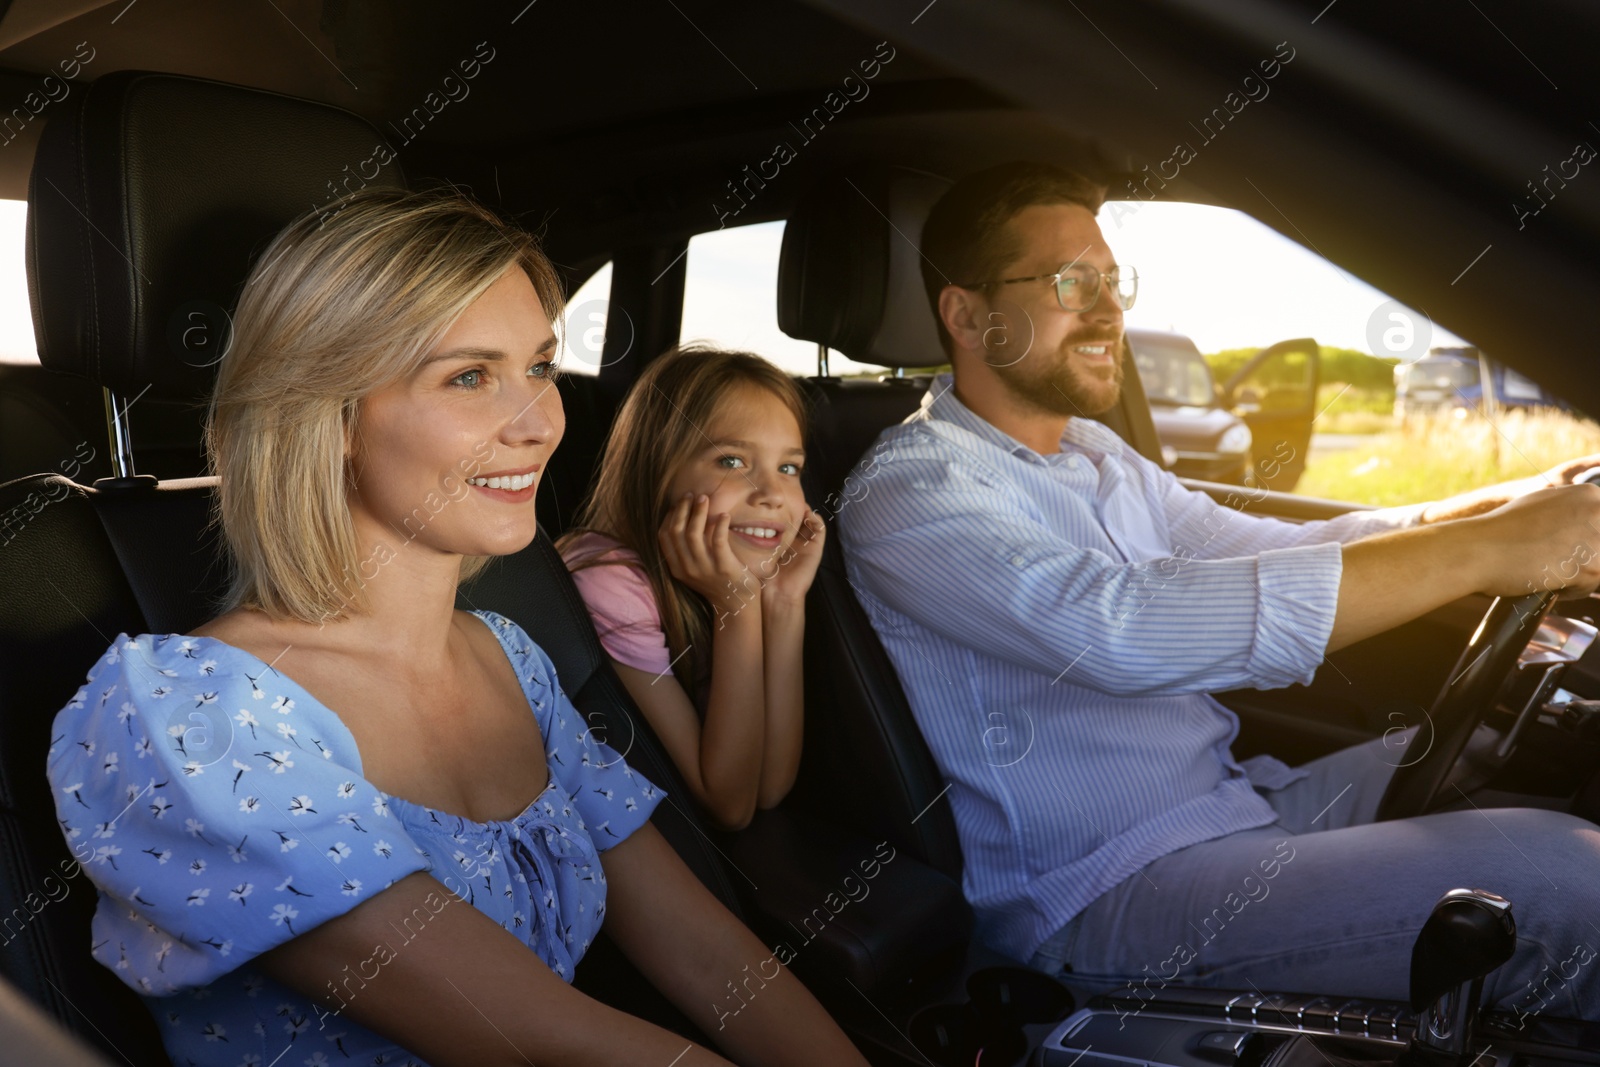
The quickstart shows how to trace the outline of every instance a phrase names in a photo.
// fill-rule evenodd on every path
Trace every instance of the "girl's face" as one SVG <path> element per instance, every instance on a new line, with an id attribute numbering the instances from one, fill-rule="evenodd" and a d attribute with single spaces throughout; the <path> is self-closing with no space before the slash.
<path id="1" fill-rule="evenodd" d="M 555 335 L 526 272 L 514 264 L 457 319 L 415 373 L 363 399 L 359 423 L 363 430 L 352 455 L 351 513 L 363 538 L 383 542 L 396 549 L 407 544 L 460 555 L 503 555 L 523 549 L 538 533 L 533 499 L 547 461 L 564 434 L 564 411 L 554 381 Z"/>
<path id="2" fill-rule="evenodd" d="M 730 516 L 729 544 L 736 557 L 752 569 L 789 547 L 808 508 L 799 481 L 805 455 L 799 425 L 784 401 L 766 389 L 752 384 L 742 384 L 730 390 L 716 408 L 712 419 L 694 439 L 700 445 L 679 468 L 668 487 L 668 507 L 673 507 L 688 493 L 708 495 L 708 524 L 724 513 Z"/>

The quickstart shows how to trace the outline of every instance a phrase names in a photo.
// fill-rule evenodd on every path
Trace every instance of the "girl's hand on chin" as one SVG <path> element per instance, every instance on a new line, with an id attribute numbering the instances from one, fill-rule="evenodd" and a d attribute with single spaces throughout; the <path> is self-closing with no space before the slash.
<path id="1" fill-rule="evenodd" d="M 802 602 L 815 577 L 823 552 L 826 535 L 825 523 L 817 513 L 808 509 L 793 540 L 777 557 L 776 573 L 762 587 L 764 602 Z"/>
<path id="2" fill-rule="evenodd" d="M 704 597 L 717 609 L 735 613 L 758 592 L 759 584 L 734 554 L 729 543 L 730 515 L 724 514 L 708 519 L 709 497 L 688 493 L 670 510 L 658 534 L 663 554 L 673 577 Z"/>

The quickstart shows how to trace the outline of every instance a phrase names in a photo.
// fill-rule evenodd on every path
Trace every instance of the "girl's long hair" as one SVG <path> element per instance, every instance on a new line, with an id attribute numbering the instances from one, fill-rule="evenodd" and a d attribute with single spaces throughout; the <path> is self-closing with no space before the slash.
<path id="1" fill-rule="evenodd" d="M 557 542 L 563 549 L 585 531 L 609 536 L 636 553 L 657 601 L 670 658 L 684 667 L 676 672 L 692 699 L 709 676 L 712 617 L 706 600 L 672 576 L 659 544 L 658 532 L 670 509 L 667 489 L 685 462 L 707 444 L 706 432 L 722 402 L 739 387 L 755 385 L 775 395 L 794 414 L 804 442 L 807 428 L 807 401 L 795 381 L 768 360 L 749 352 L 722 349 L 702 344 L 678 345 L 650 363 L 634 385 L 617 416 L 601 458 L 595 484 L 571 527 Z M 619 564 L 601 552 L 572 560 L 572 569 Z"/>

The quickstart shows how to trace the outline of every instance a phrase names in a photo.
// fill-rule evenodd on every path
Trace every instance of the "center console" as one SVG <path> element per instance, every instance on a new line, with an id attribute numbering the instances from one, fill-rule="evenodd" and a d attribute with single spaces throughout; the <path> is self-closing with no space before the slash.
<path id="1" fill-rule="evenodd" d="M 1165 987 L 1155 990 L 1133 986 L 1094 998 L 1076 1012 L 1068 989 L 1051 977 L 1021 968 L 990 966 L 968 975 L 965 1000 L 932 1004 L 911 1017 L 909 1037 L 927 1062 L 938 1067 L 1291 1067 L 1352 1067 L 1390 1063 L 1402 1067 L 1553 1067 L 1564 1064 L 1600 1064 L 1600 1024 L 1480 1011 L 1485 977 L 1510 959 L 1517 943 L 1511 902 L 1483 889 L 1455 889 L 1441 896 L 1418 936 L 1411 959 L 1409 1003 L 1341 997 Z"/>
<path id="2" fill-rule="evenodd" d="M 1470 1049 L 1460 1055 L 1436 1054 L 1420 1049 L 1414 1038 L 1419 1019 L 1405 1004 L 1353 999 L 1170 988 L 1154 999 L 1114 995 L 1094 998 L 1051 1030 L 1017 1067 L 1235 1067 L 1350 1067 L 1369 1064 L 1475 1067 L 1565 1067 L 1600 1064 L 1600 1024 L 1567 1019 L 1519 1016 L 1511 1012 L 1486 1012 L 1478 1022 Z M 1009 1061 L 985 1055 L 978 1067 L 994 1067 Z"/>
<path id="3" fill-rule="evenodd" d="M 1403 1067 L 1547 1067 L 1600 1064 L 1600 1023 L 1480 1010 L 1485 978 L 1512 958 L 1517 942 L 1511 901 L 1481 889 L 1453 889 L 1439 898 L 1413 945 L 1407 1002 L 1270 992 L 1257 986 L 1227 992 L 1169 984 L 1155 990 L 1134 985 L 1104 993 L 1021 966 L 973 938 L 971 913 L 956 882 L 881 842 L 877 847 L 779 811 L 762 812 L 761 834 L 742 834 L 726 842 L 741 873 L 763 888 L 750 910 L 756 929 L 776 949 L 771 963 L 792 966 L 873 1062 L 888 1067 L 1311 1067 L 1387 1064 Z M 729 985 L 729 1008 L 758 993 L 765 983 L 754 974 Z"/>
<path id="4" fill-rule="evenodd" d="M 1315 1047 L 1304 1050 L 1314 1064 L 1391 1064 L 1411 1042 L 1416 1019 L 1403 1004 L 1340 998 L 1169 988 L 1157 996 L 1112 995 L 1097 997 L 1075 1012 L 1071 992 L 1054 980 L 1036 971 L 1004 966 L 983 968 L 968 976 L 965 997 L 927 1007 L 913 1015 L 906 1034 L 927 1062 L 939 1067 L 1222 1067 L 1298 1064 L 1301 1060 L 1287 1057 L 1295 1044 L 1315 1039 Z M 1475 1067 L 1497 1067 L 1490 1058 Z"/>
<path id="5" fill-rule="evenodd" d="M 1315 997 L 1205 991 L 1158 992 L 1147 1000 L 1135 991 L 1096 1000 L 1052 1031 L 1030 1061 L 1040 1067 L 1310 1067 L 1393 1063 L 1403 1067 L 1527 1067 L 1539 1063 L 1581 1063 L 1589 1057 L 1576 1033 L 1566 1045 L 1540 1048 L 1502 1028 L 1491 1037 L 1480 1009 L 1485 977 L 1512 958 L 1517 941 L 1511 901 L 1482 889 L 1454 889 L 1440 897 L 1419 934 L 1412 953 L 1409 1004 L 1397 1004 Z"/>
<path id="6" fill-rule="evenodd" d="M 1151 1000 L 1133 996 L 1100 997 L 1065 1020 L 1045 1038 L 1028 1062 L 1037 1067 L 1285 1067 L 1304 1063 L 1317 1065 L 1392 1064 L 1409 1047 L 1416 1021 L 1405 1005 L 1353 999 L 1204 990 L 1173 990 Z M 1497 1067 L 1491 1060 L 1481 1060 L 1477 1067 Z"/>

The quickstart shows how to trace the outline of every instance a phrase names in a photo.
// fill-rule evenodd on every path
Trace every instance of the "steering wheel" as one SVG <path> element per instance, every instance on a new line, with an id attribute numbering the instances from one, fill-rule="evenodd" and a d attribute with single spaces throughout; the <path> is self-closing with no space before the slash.
<path id="1" fill-rule="evenodd" d="M 1471 738 L 1521 655 L 1557 598 L 1556 590 L 1495 599 L 1447 678 L 1412 743 L 1421 743 L 1426 736 L 1428 745 L 1422 756 L 1397 768 L 1376 811 L 1375 822 L 1425 814 L 1446 787 Z"/>

